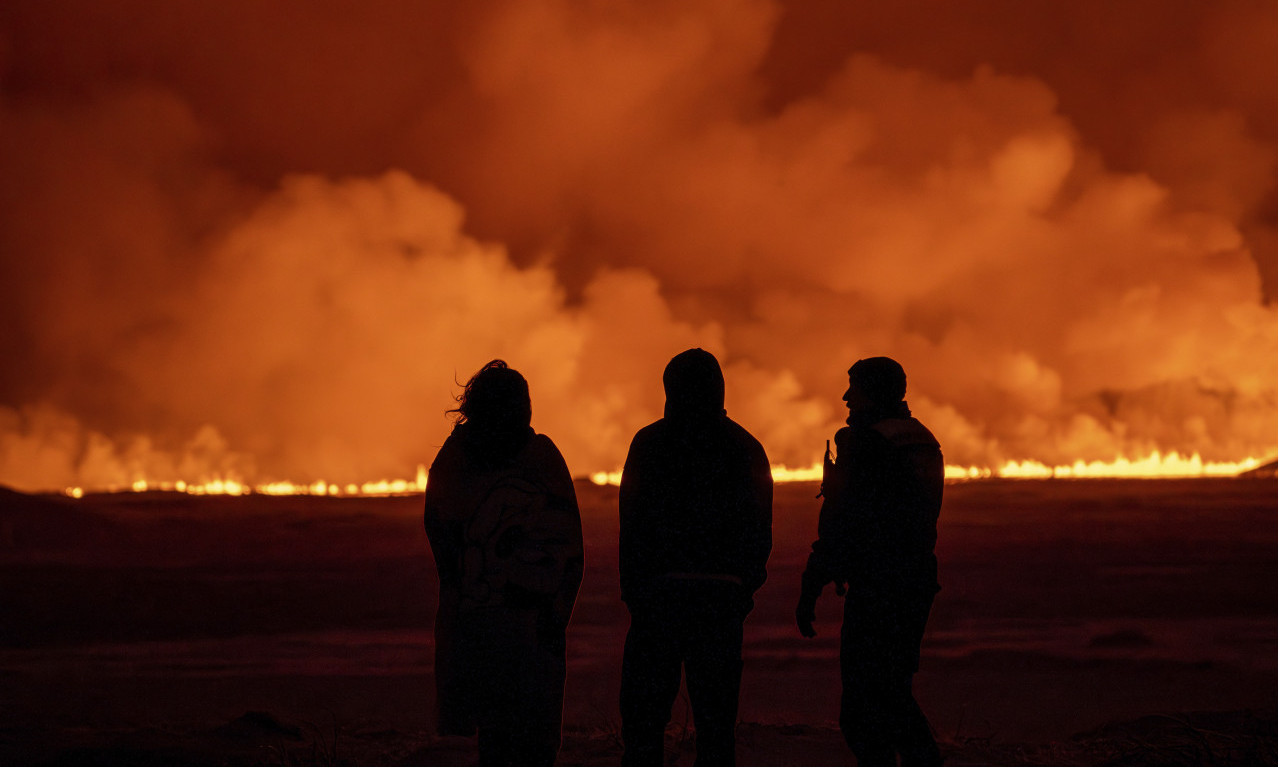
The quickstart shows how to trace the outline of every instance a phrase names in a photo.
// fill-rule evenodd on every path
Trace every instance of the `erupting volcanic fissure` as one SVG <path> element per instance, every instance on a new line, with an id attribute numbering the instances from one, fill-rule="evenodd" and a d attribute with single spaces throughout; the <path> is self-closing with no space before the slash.
<path id="1" fill-rule="evenodd" d="M 575 475 L 604 477 L 622 463 L 631 435 L 662 412 L 660 372 L 673 353 L 700 345 L 724 362 L 729 414 L 758 436 L 776 467 L 811 467 L 846 414 L 839 401 L 848 365 L 862 357 L 889 354 L 910 371 L 908 404 L 940 439 L 952 477 L 1232 475 L 1278 455 L 1278 97 L 1278 60 L 1270 50 L 1278 8 L 1237 0 L 1201 5 L 1080 3 L 1048 8 L 991 0 L 980 14 L 956 6 L 720 0 L 634 4 L 377 2 L 320 8 L 293 1 L 196 5 L 140 1 L 125 9 L 93 2 L 9 4 L 0 13 L 0 356 L 0 484 L 28 490 L 170 488 L 361 494 L 370 478 L 399 477 L 410 492 L 447 434 L 457 385 L 492 357 L 505 359 L 531 382 L 535 428 L 553 437 Z M 778 477 L 813 478 L 814 470 L 777 468 Z"/>
<path id="2" fill-rule="evenodd" d="M 1175 478 L 1236 476 L 1259 468 L 1263 462 L 1255 457 L 1236 462 L 1205 462 L 1196 454 L 1184 459 L 1174 452 L 1166 456 L 1156 453 L 1139 460 L 1118 459 L 1110 462 L 1094 461 L 1086 463 L 1080 460 L 1071 465 L 1050 467 L 1035 461 L 1010 461 L 998 468 L 947 465 L 944 472 L 947 482 L 993 478 L 1028 479 L 1071 478 Z M 351 497 L 410 495 L 424 492 L 428 477 L 425 466 L 419 465 L 414 479 L 382 480 L 339 485 L 321 480 L 301 484 L 288 481 L 277 481 L 254 485 L 237 479 L 214 479 L 191 483 L 185 481 L 155 482 L 139 479 L 124 487 L 114 485 L 88 489 L 100 492 L 174 492 L 198 495 L 293 495 Z M 817 482 L 823 477 L 820 463 L 806 468 L 792 468 L 782 465 L 773 467 L 772 475 L 775 482 Z M 596 485 L 620 485 L 622 471 L 593 471 L 588 479 Z M 65 495 L 82 498 L 86 491 L 82 486 L 65 488 Z"/>

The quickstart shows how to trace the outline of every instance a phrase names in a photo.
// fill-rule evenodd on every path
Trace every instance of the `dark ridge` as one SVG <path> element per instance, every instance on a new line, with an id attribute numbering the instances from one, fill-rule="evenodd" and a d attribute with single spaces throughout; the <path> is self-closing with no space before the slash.
<path id="1" fill-rule="evenodd" d="M 121 536 L 121 526 L 96 514 L 78 508 L 71 499 L 50 495 L 25 494 L 0 485 L 0 561 L 20 559 L 41 553 L 56 552 L 91 545 L 100 545 Z"/>
<path id="2" fill-rule="evenodd" d="M 1274 459 L 1253 469 L 1241 473 L 1237 476 L 1244 478 L 1274 478 L 1278 477 L 1278 459 Z"/>

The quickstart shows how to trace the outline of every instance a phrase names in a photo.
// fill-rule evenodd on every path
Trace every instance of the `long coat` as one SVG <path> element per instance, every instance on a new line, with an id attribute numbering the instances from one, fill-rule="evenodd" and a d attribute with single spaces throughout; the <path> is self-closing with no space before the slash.
<path id="1" fill-rule="evenodd" d="M 583 552 L 580 516 L 572 481 L 562 455 L 548 437 L 529 431 L 526 440 L 504 453 L 487 448 L 465 424 L 456 427 L 430 466 L 425 499 L 424 522 L 437 567 L 440 593 L 435 625 L 438 728 L 441 734 L 471 734 L 488 719 L 518 718 L 524 705 L 556 718 L 562 707 L 565 632 L 582 578 Z"/>

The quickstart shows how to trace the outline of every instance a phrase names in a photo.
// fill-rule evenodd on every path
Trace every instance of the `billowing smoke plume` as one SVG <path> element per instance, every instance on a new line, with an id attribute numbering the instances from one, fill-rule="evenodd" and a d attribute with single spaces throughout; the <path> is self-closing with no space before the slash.
<path id="1" fill-rule="evenodd" d="M 846 368 L 859 357 L 888 353 L 907 367 L 911 406 L 939 434 L 950 463 L 996 465 L 1013 458 L 1056 463 L 1176 450 L 1222 461 L 1269 453 L 1278 440 L 1278 262 L 1278 61 L 1267 52 L 1278 10 L 1240 0 L 1197 7 L 1020 4 L 691 2 L 430 4 L 386 1 L 339 7 L 257 0 L 210 5 L 64 1 L 0 9 L 0 355 L 0 483 L 33 488 L 221 477 L 348 482 L 412 474 L 443 442 L 458 385 L 487 360 L 501 356 L 531 380 L 535 427 L 556 439 L 576 474 L 619 467 L 632 432 L 661 413 L 660 370 L 675 352 L 702 345 L 726 365 L 729 413 L 761 437 L 774 463 L 809 465 L 841 420 Z"/>

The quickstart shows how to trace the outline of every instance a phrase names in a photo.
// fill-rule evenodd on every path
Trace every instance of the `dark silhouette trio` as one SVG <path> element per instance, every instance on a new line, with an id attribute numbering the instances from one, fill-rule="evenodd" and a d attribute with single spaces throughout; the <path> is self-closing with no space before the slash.
<path id="1" fill-rule="evenodd" d="M 456 425 L 429 469 L 424 520 L 439 575 L 440 596 L 435 628 L 438 731 L 446 735 L 477 735 L 481 765 L 552 765 L 560 745 L 565 673 L 565 632 L 583 573 L 581 520 L 566 463 L 549 437 L 533 432 L 528 382 L 498 359 L 471 377 L 458 401 Z M 711 353 L 694 348 L 675 356 L 664 370 L 665 415 L 636 433 L 626 458 L 619 495 L 619 565 L 622 597 L 632 617 L 624 648 L 620 701 L 625 767 L 663 764 L 665 731 L 683 675 L 695 723 L 698 766 L 734 765 L 744 622 L 764 581 L 771 542 L 773 480 L 763 445 L 725 413 L 723 371 Z M 835 433 L 836 458 L 826 457 L 818 535 L 802 578 L 796 618 L 800 633 L 812 638 L 817 600 L 827 583 L 845 598 L 840 652 L 842 683 L 840 729 L 861 766 L 940 764 L 939 750 L 911 689 L 926 621 L 938 586 L 934 551 L 944 468 L 938 443 L 905 404 L 905 372 L 890 358 L 861 359 L 849 371 L 847 426 Z"/>

